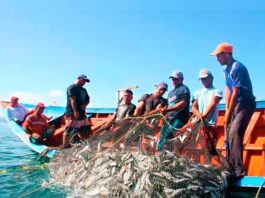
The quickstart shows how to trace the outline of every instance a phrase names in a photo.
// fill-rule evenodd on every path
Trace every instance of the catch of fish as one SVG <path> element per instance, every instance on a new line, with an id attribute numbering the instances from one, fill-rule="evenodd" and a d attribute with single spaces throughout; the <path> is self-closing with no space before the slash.
<path id="1" fill-rule="evenodd" d="M 111 149 L 101 152 L 92 153 L 88 146 L 83 147 L 74 147 L 70 149 L 73 154 L 69 155 L 69 150 L 60 153 L 49 165 L 51 175 L 54 180 L 58 180 L 60 184 L 69 186 L 72 190 L 69 196 L 88 197 L 184 197 L 224 197 L 227 186 L 226 177 L 228 173 L 211 165 L 203 165 L 197 164 L 186 158 L 178 157 L 167 151 L 157 153 L 153 155 L 149 155 L 139 152 L 123 151 L 116 149 Z"/>

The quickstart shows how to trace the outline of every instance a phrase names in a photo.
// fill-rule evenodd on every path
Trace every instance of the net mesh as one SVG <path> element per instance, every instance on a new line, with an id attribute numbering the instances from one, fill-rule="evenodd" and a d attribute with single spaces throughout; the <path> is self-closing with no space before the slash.
<path id="1" fill-rule="evenodd" d="M 123 120 L 115 124 L 110 128 L 102 128 L 95 132 L 93 134 L 89 140 L 88 140 L 92 150 L 103 150 L 111 148 L 117 148 L 135 151 L 140 151 L 147 154 L 154 154 L 156 152 L 156 146 L 160 135 L 159 132 L 162 126 L 166 121 L 165 117 L 161 114 L 155 114 L 142 117 L 131 117 Z M 206 127 L 203 122 L 192 116 L 188 123 L 183 127 L 179 129 L 175 128 L 175 133 L 173 138 L 166 140 L 165 149 L 177 155 L 188 158 L 196 163 L 207 164 L 212 163 L 221 168 L 228 168 L 226 161 L 219 150 L 214 146 L 216 146 L 215 127 Z"/>

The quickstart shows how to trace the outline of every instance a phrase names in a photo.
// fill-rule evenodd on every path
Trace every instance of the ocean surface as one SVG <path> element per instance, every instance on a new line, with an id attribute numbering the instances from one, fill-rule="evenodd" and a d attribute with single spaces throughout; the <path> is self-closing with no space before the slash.
<path id="1" fill-rule="evenodd" d="M 0 117 L 0 198 L 15 197 L 22 197 L 26 194 L 31 192 L 41 187 L 50 182 L 49 171 L 47 167 L 47 160 L 37 161 L 38 155 L 21 142 L 11 131 L 1 112 Z M 66 197 L 67 191 L 64 187 L 56 185 L 51 186 L 37 191 L 30 194 L 24 197 L 51 197 L 62 198 Z M 56 116 L 64 109 L 55 110 L 49 109 L 47 114 Z M 2 108 L 0 110 L 2 113 Z"/>

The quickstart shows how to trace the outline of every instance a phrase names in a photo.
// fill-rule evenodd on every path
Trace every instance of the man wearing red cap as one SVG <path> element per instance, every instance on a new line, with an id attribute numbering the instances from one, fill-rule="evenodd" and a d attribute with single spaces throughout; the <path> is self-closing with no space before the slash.
<path id="1" fill-rule="evenodd" d="M 220 64 L 226 66 L 224 70 L 226 83 L 225 94 L 226 107 L 225 120 L 224 126 L 226 131 L 225 142 L 228 145 L 230 153 L 227 158 L 231 165 L 233 169 L 233 173 L 236 178 L 240 178 L 246 174 L 245 170 L 243 166 L 242 151 L 244 134 L 253 113 L 254 113 L 256 105 L 255 100 L 252 89 L 252 85 L 247 68 L 241 63 L 233 58 L 232 54 L 233 52 L 233 46 L 228 43 L 220 43 L 216 48 L 210 55 L 216 56 Z"/>
<path id="2" fill-rule="evenodd" d="M 48 121 L 46 116 L 44 116 L 43 112 L 45 108 L 45 106 L 43 103 L 39 102 L 36 106 L 34 112 L 29 115 L 23 123 L 22 125 L 24 129 L 30 137 L 30 141 L 33 143 L 43 143 L 43 141 L 47 138 L 51 136 L 53 130 L 55 130 L 51 127 L 50 129 L 48 126 Z"/>
<path id="3" fill-rule="evenodd" d="M 86 75 L 79 75 L 77 78 L 76 83 L 75 83 L 71 85 L 67 88 L 67 95 L 66 114 L 65 112 L 66 120 L 66 129 L 63 138 L 63 147 L 66 147 L 70 136 L 75 134 L 76 133 L 78 134 L 81 139 L 82 140 L 86 139 L 91 131 L 91 125 L 90 121 L 87 117 L 86 112 L 86 108 L 90 101 L 90 98 L 86 90 L 83 86 L 90 81 L 87 77 Z"/>
<path id="4" fill-rule="evenodd" d="M 7 107 L 7 111 L 8 117 L 10 120 L 14 120 L 16 122 L 21 125 L 29 111 L 26 107 L 18 103 L 19 98 L 15 96 L 14 95 L 11 99 L 11 103 L 10 106 Z"/>

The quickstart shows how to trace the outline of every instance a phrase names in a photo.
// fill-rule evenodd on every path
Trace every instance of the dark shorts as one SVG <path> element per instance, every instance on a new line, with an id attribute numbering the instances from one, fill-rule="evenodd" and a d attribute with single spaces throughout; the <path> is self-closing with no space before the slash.
<path id="1" fill-rule="evenodd" d="M 52 130 L 48 128 L 46 129 L 42 132 L 41 136 L 40 136 L 42 140 L 46 139 L 50 137 L 52 133 Z M 40 143 L 43 141 L 40 141 L 36 138 L 32 136 L 28 139 L 30 139 L 30 142 L 36 144 L 36 143 Z"/>
<path id="2" fill-rule="evenodd" d="M 80 116 L 79 119 L 75 120 L 74 120 L 72 115 L 67 117 L 66 118 L 66 127 L 65 132 L 66 136 L 72 135 L 76 133 L 78 133 L 82 136 L 85 136 L 91 133 L 91 123 L 90 119 L 87 118 L 86 115 Z"/>

